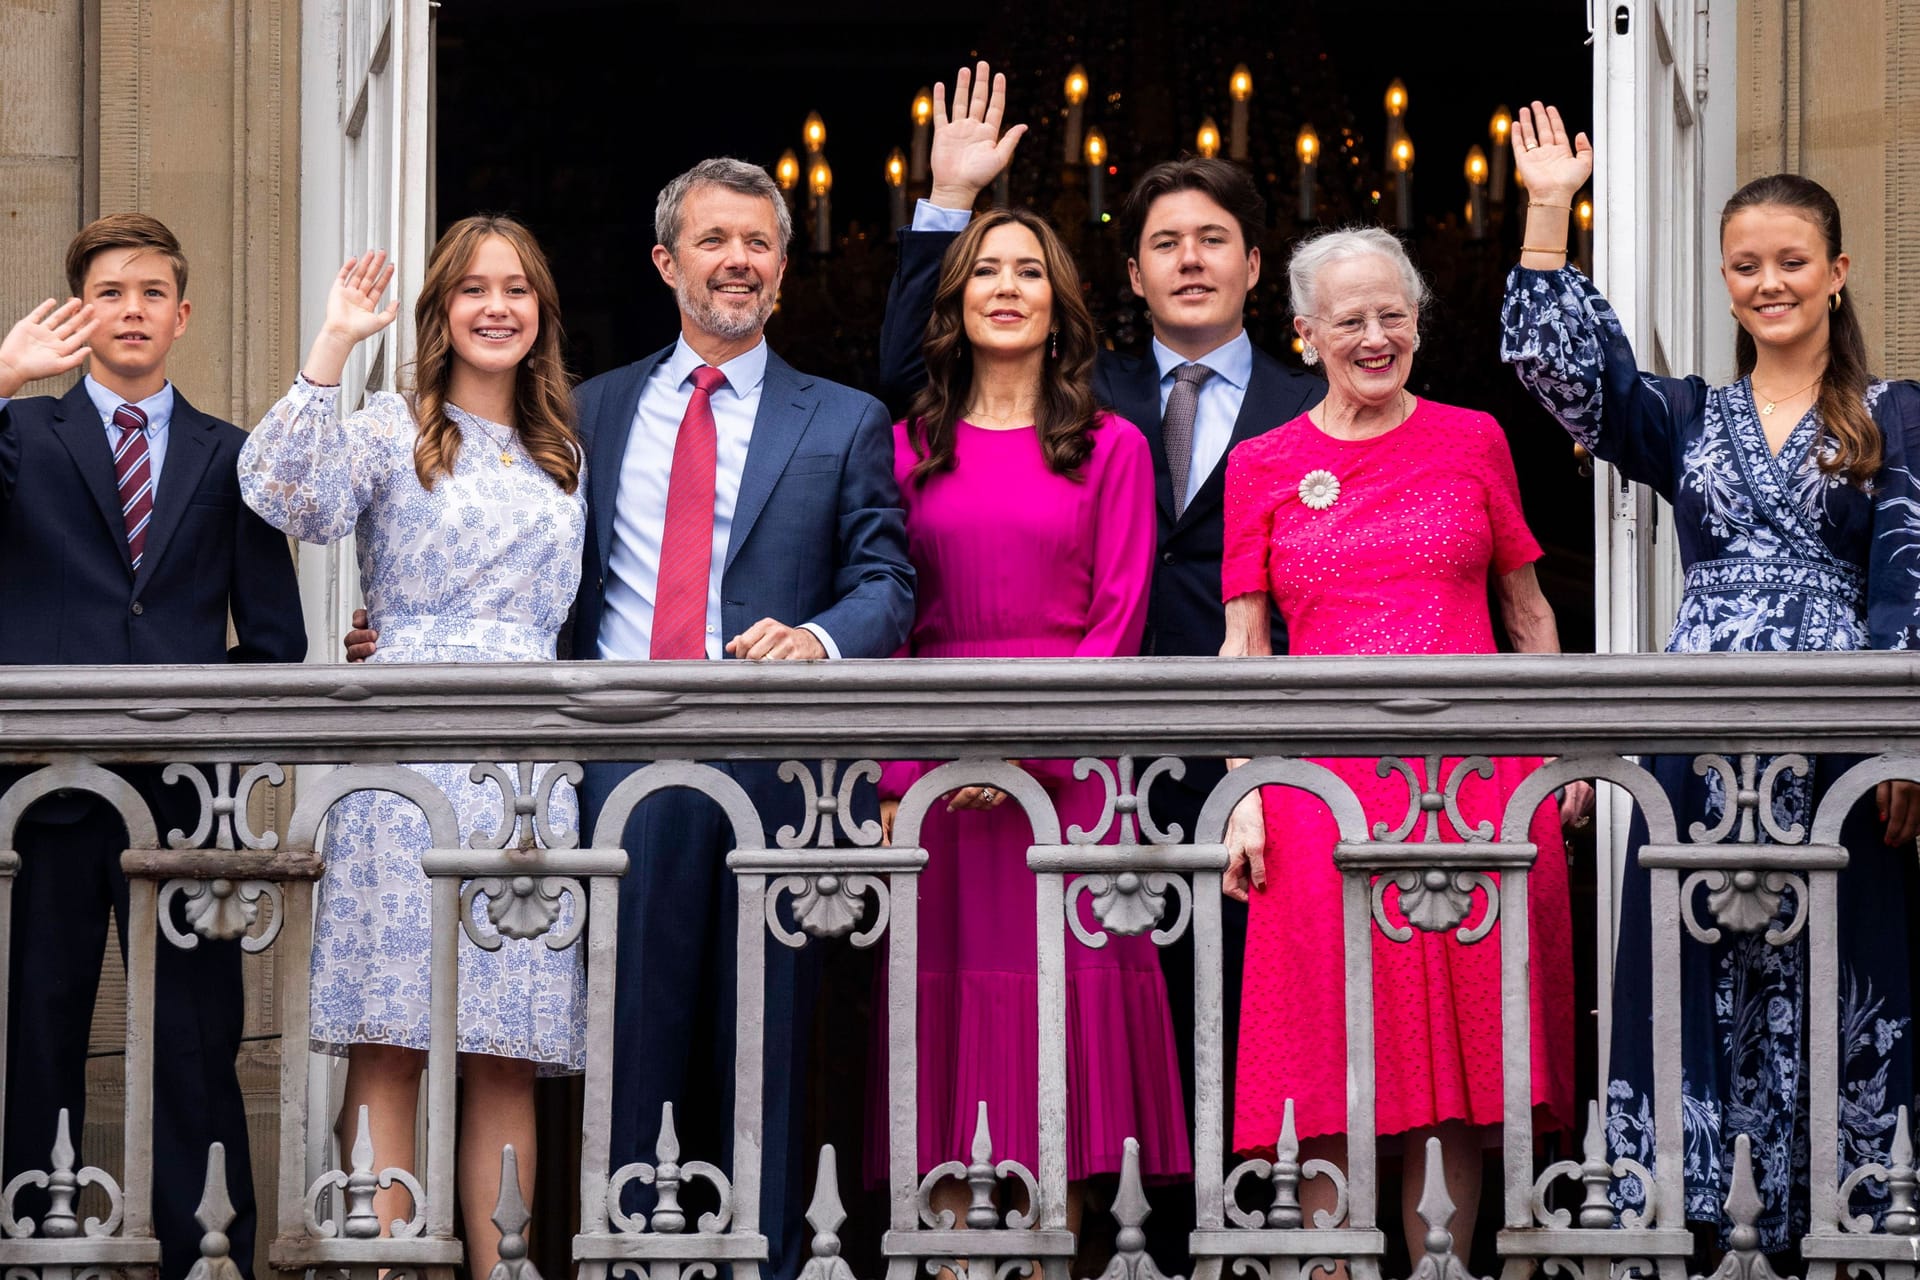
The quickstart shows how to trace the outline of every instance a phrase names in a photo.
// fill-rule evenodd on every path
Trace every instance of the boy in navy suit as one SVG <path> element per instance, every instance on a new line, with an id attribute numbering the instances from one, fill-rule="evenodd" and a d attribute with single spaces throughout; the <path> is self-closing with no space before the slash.
<path id="1" fill-rule="evenodd" d="M 0 340 L 0 664 L 115 664 L 301 661 L 307 645 L 287 542 L 240 501 L 235 461 L 245 433 L 193 408 L 165 376 L 169 349 L 188 327 L 187 262 L 173 233 L 149 215 L 127 213 L 98 219 L 75 236 L 65 262 L 73 299 L 44 301 Z M 119 860 L 128 838 L 115 809 L 95 796 L 59 792 L 32 806 L 11 837 L 22 859 L 14 884 L 8 1016 L 4 1177 L 47 1167 L 59 1110 L 66 1109 L 77 1146 L 85 1097 L 85 1062 L 110 909 L 125 953 L 128 891 Z M 160 942 L 156 978 L 153 1206 L 164 1280 L 183 1278 L 197 1257 L 201 1230 L 193 1220 L 211 1141 L 223 1141 L 236 1220 L 229 1232 L 234 1259 L 251 1275 L 255 1213 L 243 1105 L 235 1068 L 243 1013 L 239 943 L 204 940 L 191 952 Z M 197 802 L 187 786 L 163 786 L 154 766 L 120 770 L 151 807 L 160 830 L 193 829 Z M 91 359 L 90 373 L 62 397 L 13 398 L 30 382 L 68 372 Z M 15 1209 L 39 1218 L 43 1197 Z M 0 790 L 21 775 L 5 769 Z"/>

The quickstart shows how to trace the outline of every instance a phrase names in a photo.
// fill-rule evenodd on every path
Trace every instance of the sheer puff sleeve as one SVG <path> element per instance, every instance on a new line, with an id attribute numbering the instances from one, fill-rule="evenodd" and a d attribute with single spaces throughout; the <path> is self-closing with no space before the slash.
<path id="1" fill-rule="evenodd" d="M 270 525 L 300 540 L 323 544 L 337 541 L 353 530 L 361 513 L 397 467 L 410 467 L 417 429 L 405 399 L 385 392 L 371 396 L 366 408 L 343 419 L 339 412 L 340 389 L 310 383 L 302 376 L 251 432 L 239 458 L 239 481 L 244 501 Z"/>
<path id="2" fill-rule="evenodd" d="M 1647 484 L 1671 502 L 1681 469 L 1680 456 L 1684 427 L 1702 415 L 1707 388 L 1700 378 L 1670 379 L 1641 372 L 1617 314 L 1586 276 L 1570 265 L 1549 273 L 1516 267 L 1509 276 L 1502 311 L 1501 359 L 1514 367 L 1522 383 L 1575 440 L 1635 481 Z"/>
<path id="3" fill-rule="evenodd" d="M 1920 382 L 1887 383 L 1873 406 L 1873 415 L 1883 430 L 1883 464 L 1873 483 L 1873 540 L 1867 564 L 1867 616 L 1870 644 L 1875 649 L 1920 650 Z"/>

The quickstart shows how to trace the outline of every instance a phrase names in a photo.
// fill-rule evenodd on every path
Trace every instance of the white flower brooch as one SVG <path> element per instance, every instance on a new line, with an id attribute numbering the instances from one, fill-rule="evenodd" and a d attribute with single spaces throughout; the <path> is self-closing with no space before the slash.
<path id="1" fill-rule="evenodd" d="M 1340 492 L 1340 483 L 1337 477 L 1325 469 L 1316 469 L 1305 474 L 1300 482 L 1298 491 L 1301 502 L 1306 506 L 1317 511 L 1323 511 L 1331 507 L 1338 499 Z"/>

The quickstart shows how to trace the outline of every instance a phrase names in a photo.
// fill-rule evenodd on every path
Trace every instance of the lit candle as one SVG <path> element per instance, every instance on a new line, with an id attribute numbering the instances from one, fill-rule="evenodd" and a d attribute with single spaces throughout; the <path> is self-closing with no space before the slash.
<path id="1" fill-rule="evenodd" d="M 1218 155 L 1221 141 L 1217 126 L 1211 117 L 1204 117 L 1196 134 L 1195 149 L 1200 156 L 1210 159 Z"/>
<path id="2" fill-rule="evenodd" d="M 1091 222 L 1097 224 L 1102 221 L 1104 185 L 1106 175 L 1107 153 L 1106 139 L 1097 127 L 1088 130 L 1085 136 L 1084 155 L 1088 171 L 1088 198 Z"/>
<path id="3" fill-rule="evenodd" d="M 1396 224 L 1402 230 L 1413 227 L 1412 172 L 1414 157 L 1413 145 L 1403 132 L 1393 149 L 1393 168 L 1395 176 Z"/>
<path id="4" fill-rule="evenodd" d="M 823 150 L 826 134 L 826 130 L 823 119 L 817 111 L 808 113 L 803 126 L 803 138 L 810 161 L 817 158 Z"/>
<path id="5" fill-rule="evenodd" d="M 1487 186 L 1489 173 L 1486 155 L 1479 146 L 1470 147 L 1465 164 L 1465 174 L 1469 184 L 1468 225 L 1469 238 L 1475 240 L 1484 239 L 1487 214 Z"/>
<path id="6" fill-rule="evenodd" d="M 1065 81 L 1065 95 L 1068 106 L 1064 152 L 1065 161 L 1070 166 L 1080 161 L 1082 149 L 1083 105 L 1089 93 L 1089 84 L 1086 72 L 1080 64 L 1074 64 Z"/>
<path id="7" fill-rule="evenodd" d="M 906 182 L 907 161 L 900 149 L 896 148 L 889 153 L 885 168 L 886 180 L 889 191 L 890 225 L 897 234 L 898 230 L 908 226 Z"/>
<path id="8" fill-rule="evenodd" d="M 1574 218 L 1577 238 L 1576 243 L 1578 264 L 1585 273 L 1592 274 L 1594 207 L 1590 198 L 1584 196 L 1576 202 Z"/>
<path id="9" fill-rule="evenodd" d="M 1405 136 L 1404 118 L 1408 104 L 1408 94 L 1402 81 L 1397 78 L 1390 83 L 1385 95 L 1384 102 L 1387 119 L 1386 150 L 1387 166 L 1390 172 L 1395 170 L 1396 146 Z"/>
<path id="10" fill-rule="evenodd" d="M 1490 139 L 1493 149 L 1491 163 L 1491 198 L 1497 205 L 1506 202 L 1509 168 L 1511 161 L 1511 139 L 1512 117 L 1507 107 L 1503 104 L 1497 108 L 1490 122 Z"/>
<path id="11" fill-rule="evenodd" d="M 1320 141 L 1312 124 L 1308 123 L 1301 127 L 1296 140 L 1296 149 L 1299 161 L 1298 194 L 1298 219 L 1304 223 L 1312 223 L 1315 217 L 1317 162 L 1320 151 Z"/>
<path id="12" fill-rule="evenodd" d="M 795 207 L 801 171 L 799 162 L 793 150 L 789 148 L 783 152 L 776 166 L 775 172 L 776 182 L 783 194 L 790 210 Z"/>
<path id="13" fill-rule="evenodd" d="M 915 184 L 927 183 L 930 179 L 930 150 L 932 127 L 933 102 L 930 89 L 923 87 L 915 96 L 912 106 L 911 164 L 910 177 Z"/>
<path id="14" fill-rule="evenodd" d="M 830 193 L 832 182 L 831 168 L 823 156 L 818 156 L 810 169 L 809 183 L 813 204 L 814 226 L 814 251 L 818 254 L 828 254 L 832 247 Z"/>
<path id="15" fill-rule="evenodd" d="M 1234 69 L 1230 78 L 1229 91 L 1231 101 L 1230 128 L 1228 143 L 1230 159 L 1244 162 L 1248 157 L 1249 137 L 1249 114 L 1248 103 L 1252 90 L 1252 78 L 1246 64 L 1239 64 Z"/>

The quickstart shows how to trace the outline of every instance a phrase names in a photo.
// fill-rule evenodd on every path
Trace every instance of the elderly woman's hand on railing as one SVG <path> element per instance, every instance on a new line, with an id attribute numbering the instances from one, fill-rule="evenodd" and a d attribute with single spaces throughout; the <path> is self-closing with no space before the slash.
<path id="1" fill-rule="evenodd" d="M 1264 840 L 1265 824 L 1259 789 L 1255 788 L 1238 803 L 1229 818 L 1226 834 L 1229 862 L 1222 874 L 1222 893 L 1241 902 L 1248 901 L 1250 889 L 1264 890 L 1267 884 L 1264 863 Z"/>

